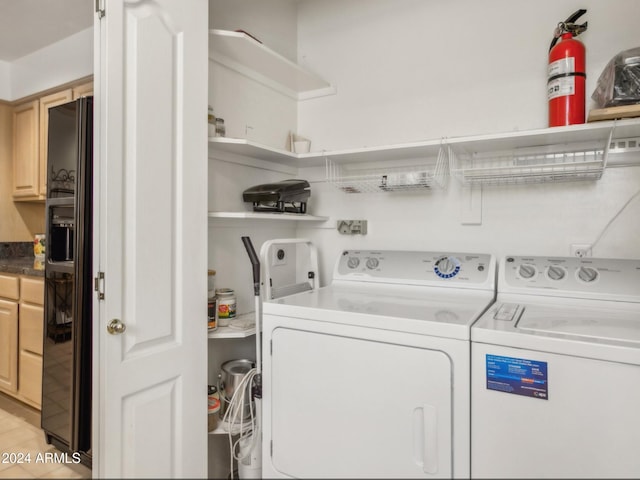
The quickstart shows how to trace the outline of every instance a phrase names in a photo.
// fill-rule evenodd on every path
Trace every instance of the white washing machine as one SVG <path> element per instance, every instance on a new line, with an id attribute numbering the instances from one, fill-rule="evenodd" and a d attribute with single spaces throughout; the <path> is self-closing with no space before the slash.
<path id="1" fill-rule="evenodd" d="M 472 477 L 547 478 L 571 477 L 575 478 L 640 477 L 640 260 L 509 256 L 502 260 L 498 269 L 498 294 L 496 302 L 472 328 Z"/>
<path id="2" fill-rule="evenodd" d="M 354 478 L 421 478 L 468 477 L 470 473 L 470 326 L 493 302 L 495 295 L 495 260 L 491 255 L 394 251 L 343 251 L 336 263 L 331 284 L 313 291 L 288 296 L 263 304 L 263 477 L 268 478 Z"/>

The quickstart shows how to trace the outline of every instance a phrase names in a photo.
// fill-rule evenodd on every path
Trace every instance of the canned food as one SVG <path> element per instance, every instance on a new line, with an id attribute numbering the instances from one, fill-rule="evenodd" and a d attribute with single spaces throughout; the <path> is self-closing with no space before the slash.
<path id="1" fill-rule="evenodd" d="M 216 297 L 208 298 L 208 330 L 215 330 L 217 327 L 217 317 L 216 313 L 217 309 L 217 301 Z"/>
<path id="2" fill-rule="evenodd" d="M 227 288 L 216 289 L 217 308 L 215 309 L 217 315 L 216 320 L 218 326 L 228 326 L 232 318 L 235 318 L 236 314 L 236 299 L 234 290 Z"/>

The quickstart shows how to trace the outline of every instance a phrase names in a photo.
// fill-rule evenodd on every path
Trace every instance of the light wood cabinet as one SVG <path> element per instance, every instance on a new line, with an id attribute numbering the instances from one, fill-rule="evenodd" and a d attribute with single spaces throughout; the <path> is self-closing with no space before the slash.
<path id="1" fill-rule="evenodd" d="M 40 409 L 42 385 L 42 363 L 44 316 L 44 279 L 36 277 L 0 274 L 0 390 L 35 408 Z"/>
<path id="2" fill-rule="evenodd" d="M 39 150 L 39 168 L 38 172 L 39 176 L 38 185 L 39 185 L 38 194 L 40 198 L 46 198 L 47 167 L 48 163 L 47 155 L 48 149 L 48 133 L 49 117 L 48 113 L 50 108 L 69 102 L 73 100 L 73 93 L 72 89 L 66 89 L 40 98 L 39 103 L 39 141 L 40 145 Z"/>
<path id="3" fill-rule="evenodd" d="M 43 335 L 44 319 L 44 280 L 40 278 L 20 276 L 20 285 L 19 324 L 18 355 L 18 398 L 36 408 L 41 408 Z"/>
<path id="4" fill-rule="evenodd" d="M 17 391 L 18 379 L 18 314 L 19 280 L 17 276 L 5 274 L 0 274 L 0 390 L 13 395 Z"/>
<path id="5" fill-rule="evenodd" d="M 73 100 L 73 89 L 69 88 L 15 106 L 13 113 L 13 197 L 14 201 L 23 201 L 44 200 L 46 196 L 47 162 L 48 125 L 49 117 L 48 112 L 50 108 Z"/>
<path id="6" fill-rule="evenodd" d="M 13 116 L 13 200 L 30 200 L 37 199 L 39 195 L 39 180 L 40 176 L 39 165 L 39 119 L 40 111 L 38 99 L 14 106 Z"/>
<path id="7" fill-rule="evenodd" d="M 73 100 L 81 97 L 93 95 L 93 83 L 92 81 L 77 86 L 73 88 Z"/>

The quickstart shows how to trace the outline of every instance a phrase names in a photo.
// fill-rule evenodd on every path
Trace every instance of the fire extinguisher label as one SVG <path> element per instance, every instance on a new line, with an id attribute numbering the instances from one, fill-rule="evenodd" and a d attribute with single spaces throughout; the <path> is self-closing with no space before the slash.
<path id="1" fill-rule="evenodd" d="M 548 65 L 548 79 L 558 75 L 561 75 L 575 72 L 575 57 L 566 57 L 553 62 Z"/>
<path id="2" fill-rule="evenodd" d="M 570 76 L 568 77 L 564 77 L 558 78 L 548 82 L 548 100 L 550 100 L 559 97 L 571 95 L 575 94 L 575 76 Z"/>

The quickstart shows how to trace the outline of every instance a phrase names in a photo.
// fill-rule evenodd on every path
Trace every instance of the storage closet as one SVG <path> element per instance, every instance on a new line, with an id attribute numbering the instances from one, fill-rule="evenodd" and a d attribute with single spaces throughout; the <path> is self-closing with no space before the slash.
<path id="1" fill-rule="evenodd" d="M 570 254 L 570 245 L 591 243 L 606 230 L 595 254 L 603 256 L 639 256 L 640 231 L 628 221 L 607 223 L 618 214 L 630 220 L 639 211 L 637 203 L 620 212 L 640 183 L 640 118 L 552 128 L 546 128 L 546 48 L 557 18 L 564 18 L 573 7 L 569 2 L 547 2 L 543 8 L 498 0 L 467 4 L 463 10 L 444 2 L 374 0 L 370 2 L 294 0 L 253 1 L 209 0 L 209 101 L 215 115 L 225 119 L 226 136 L 208 138 L 208 268 L 216 270 L 216 286 L 235 289 L 238 316 L 254 319 L 251 266 L 240 238 L 250 236 L 257 251 L 264 241 L 275 238 L 307 237 L 319 247 L 320 285 L 326 285 L 336 258 L 344 248 L 375 248 L 488 251 L 498 256 L 508 253 Z M 589 53 L 587 94 L 593 91 L 598 75 L 611 56 L 637 42 L 627 10 L 638 6 L 621 0 L 611 9 L 590 0 L 585 7 L 598 24 L 583 36 Z M 245 188 L 289 178 L 304 178 L 312 184 L 307 216 L 255 213 L 241 199 Z M 222 362 L 255 356 L 253 331 L 219 330 L 209 333 L 209 384 L 215 384 Z M 226 435 L 209 434 L 209 472 L 216 477 L 228 471 L 229 456 Z M 341 235 L 336 228 L 337 220 L 368 220 L 367 235 Z M 311 152 L 298 154 L 289 151 L 287 139 L 292 133 L 311 138 Z M 504 17 L 527 20 L 504 25 Z"/>

